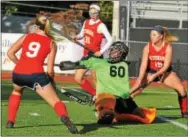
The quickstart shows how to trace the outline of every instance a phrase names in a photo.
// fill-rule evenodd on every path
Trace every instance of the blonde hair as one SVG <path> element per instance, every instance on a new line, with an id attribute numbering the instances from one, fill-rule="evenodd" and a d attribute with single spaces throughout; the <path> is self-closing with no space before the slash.
<path id="1" fill-rule="evenodd" d="M 44 15 L 40 15 L 36 18 L 35 23 L 39 28 L 39 29 L 43 30 L 46 34 L 48 36 L 54 40 L 54 37 L 51 33 L 51 23 L 49 19 L 45 16 Z"/>
<path id="2" fill-rule="evenodd" d="M 162 28 L 164 32 L 164 38 L 163 38 L 165 42 L 171 43 L 179 40 L 178 36 L 176 36 L 172 34 L 169 32 L 167 27 L 162 27 Z"/>
<path id="3" fill-rule="evenodd" d="M 155 30 L 161 34 L 163 35 L 163 41 L 170 43 L 180 40 L 179 39 L 178 37 L 174 35 L 169 32 L 167 27 L 161 26 L 157 25 L 159 26 L 156 26 L 152 29 Z"/>

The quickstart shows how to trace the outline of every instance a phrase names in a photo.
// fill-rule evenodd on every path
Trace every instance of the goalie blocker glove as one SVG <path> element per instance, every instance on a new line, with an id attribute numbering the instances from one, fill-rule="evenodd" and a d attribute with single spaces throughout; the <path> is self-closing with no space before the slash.
<path id="1" fill-rule="evenodd" d="M 65 62 L 60 62 L 60 67 L 59 65 L 60 70 L 64 70 L 62 71 L 67 70 L 80 69 L 85 69 L 87 68 L 83 65 L 80 65 L 79 62 L 63 61 Z"/>

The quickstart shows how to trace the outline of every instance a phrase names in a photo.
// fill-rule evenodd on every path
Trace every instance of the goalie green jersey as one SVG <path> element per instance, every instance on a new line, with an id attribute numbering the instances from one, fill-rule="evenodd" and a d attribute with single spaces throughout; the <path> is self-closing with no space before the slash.
<path id="1" fill-rule="evenodd" d="M 119 97 L 126 98 L 129 96 L 130 87 L 128 71 L 128 65 L 126 62 L 122 62 L 113 64 L 108 63 L 107 59 L 103 59 L 92 57 L 91 58 L 82 60 L 81 59 L 80 64 L 85 66 L 86 67 L 96 71 L 97 82 L 96 86 L 97 93 L 95 94 L 104 93 L 109 93 Z"/>

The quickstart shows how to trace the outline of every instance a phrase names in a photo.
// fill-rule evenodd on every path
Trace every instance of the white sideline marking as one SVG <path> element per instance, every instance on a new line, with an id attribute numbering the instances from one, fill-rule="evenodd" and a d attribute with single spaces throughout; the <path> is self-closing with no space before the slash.
<path id="1" fill-rule="evenodd" d="M 40 116 L 40 114 L 35 112 L 30 112 L 29 115 L 34 116 Z"/>
<path id="2" fill-rule="evenodd" d="M 188 126 L 175 121 L 169 119 L 161 116 L 158 116 L 156 117 L 163 121 L 168 122 L 169 122 L 174 125 L 184 129 L 188 131 Z"/>
<path id="3" fill-rule="evenodd" d="M 66 101 L 62 100 L 63 103 L 68 104 L 69 102 L 70 101 Z"/>
<path id="4" fill-rule="evenodd" d="M 166 106 L 166 108 L 174 108 L 174 106 Z"/>

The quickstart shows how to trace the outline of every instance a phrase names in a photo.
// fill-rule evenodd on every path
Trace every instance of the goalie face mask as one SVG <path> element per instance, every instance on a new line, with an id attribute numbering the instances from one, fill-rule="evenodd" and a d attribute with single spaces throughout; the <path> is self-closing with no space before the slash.
<path id="1" fill-rule="evenodd" d="M 110 48 L 109 51 L 109 55 L 108 62 L 111 63 L 117 63 L 125 60 L 125 59 L 128 54 L 129 49 L 128 48 L 123 42 L 119 41 L 115 42 L 114 42 Z"/>

